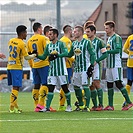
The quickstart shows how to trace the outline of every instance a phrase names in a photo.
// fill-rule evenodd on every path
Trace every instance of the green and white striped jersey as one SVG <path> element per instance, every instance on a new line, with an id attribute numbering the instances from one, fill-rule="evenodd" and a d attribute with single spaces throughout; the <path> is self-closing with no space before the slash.
<path id="1" fill-rule="evenodd" d="M 45 50 L 44 51 L 43 55 L 39 56 L 38 57 L 38 58 L 43 60 L 47 58 L 46 57 L 53 53 L 58 53 L 58 56 L 60 56 L 56 59 L 52 61 L 50 61 L 49 76 L 57 76 L 68 75 L 65 61 L 65 56 L 69 55 L 68 54 L 68 51 L 64 43 L 60 41 L 58 41 L 54 44 L 52 44 L 52 42 L 47 45 Z"/>
<path id="2" fill-rule="evenodd" d="M 106 61 L 107 67 L 107 68 L 122 67 L 122 39 L 119 35 L 115 33 L 114 35 L 108 38 L 107 45 L 107 50 L 110 51 L 116 50 L 117 49 L 118 50 L 119 48 L 119 53 L 110 53 L 108 52 L 107 63 Z"/>
<path id="3" fill-rule="evenodd" d="M 106 45 L 103 40 L 97 37 L 95 37 L 93 41 L 92 39 L 92 44 L 96 53 L 95 52 L 96 56 L 96 60 L 102 56 L 101 49 L 105 48 L 106 50 Z"/>
<path id="4" fill-rule="evenodd" d="M 75 55 L 74 70 L 74 72 L 80 72 L 87 71 L 88 68 L 90 64 L 94 64 L 95 60 L 95 54 L 94 49 L 92 45 L 91 41 L 87 40 L 83 38 L 79 43 L 77 40 L 73 42 L 72 47 L 69 53 L 68 52 L 68 57 L 70 57 L 74 55 Z"/>

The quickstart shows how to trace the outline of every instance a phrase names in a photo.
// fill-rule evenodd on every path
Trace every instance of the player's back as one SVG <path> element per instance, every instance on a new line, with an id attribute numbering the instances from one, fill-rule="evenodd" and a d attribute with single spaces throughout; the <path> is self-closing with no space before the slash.
<path id="1" fill-rule="evenodd" d="M 68 50 L 68 52 L 69 52 L 72 46 L 72 42 L 68 37 L 64 36 L 59 40 L 63 42 L 64 42 Z M 71 68 L 72 66 L 73 61 L 74 63 L 74 57 L 70 57 L 72 58 L 67 58 L 66 62 L 66 66 L 67 68 Z"/>
<path id="2" fill-rule="evenodd" d="M 10 39 L 10 40 L 8 44 L 9 53 L 8 62 L 7 69 L 18 69 L 18 70 L 22 69 L 23 65 L 23 57 L 28 55 L 26 48 L 26 46 L 23 40 L 18 38 L 14 38 Z"/>
<path id="3" fill-rule="evenodd" d="M 34 50 L 37 50 L 38 54 L 38 55 L 42 55 L 44 51 L 44 50 L 46 47 L 47 43 L 49 43 L 48 40 L 49 39 L 44 36 L 39 34 L 35 34 L 37 35 L 34 35 L 28 40 L 27 45 L 28 51 L 31 52 Z M 48 59 L 44 60 L 44 61 L 37 58 L 34 58 L 32 63 L 33 63 L 32 67 L 35 68 L 40 68 L 46 66 L 50 65 L 49 64 L 49 63 Z"/>

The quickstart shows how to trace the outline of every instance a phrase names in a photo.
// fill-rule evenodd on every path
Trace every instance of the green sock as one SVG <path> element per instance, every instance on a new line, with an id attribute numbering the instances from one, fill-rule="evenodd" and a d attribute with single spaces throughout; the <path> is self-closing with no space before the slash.
<path id="1" fill-rule="evenodd" d="M 102 88 L 98 88 L 100 89 L 97 89 L 98 98 L 99 102 L 99 105 L 103 105 L 103 92 Z"/>
<path id="2" fill-rule="evenodd" d="M 51 102 L 53 98 L 54 93 L 52 92 L 48 92 L 47 97 L 46 104 L 46 108 L 48 108 L 49 110 Z"/>
<path id="3" fill-rule="evenodd" d="M 83 103 L 82 96 L 83 98 L 82 94 L 82 90 L 80 88 L 74 87 L 76 97 L 77 97 L 79 104 L 79 106 L 83 106 Z"/>
<path id="4" fill-rule="evenodd" d="M 69 92 L 65 94 L 67 102 L 68 103 L 66 104 L 71 106 L 71 96 L 70 92 Z"/>
<path id="5" fill-rule="evenodd" d="M 96 96 L 97 98 L 97 93 L 96 89 L 94 90 L 92 90 L 91 93 L 91 97 L 94 107 L 97 107 L 97 100 Z"/>
<path id="6" fill-rule="evenodd" d="M 88 86 L 83 86 L 83 87 L 85 94 L 86 105 L 84 105 L 88 108 L 89 107 L 91 94 L 90 89 L 89 90 Z"/>
<path id="7" fill-rule="evenodd" d="M 114 89 L 112 88 L 108 88 L 108 98 L 109 106 L 113 107 L 113 101 Z"/>
<path id="8" fill-rule="evenodd" d="M 126 88 L 121 88 L 120 90 L 125 99 L 127 103 L 131 103 L 130 99 L 127 92 Z"/>

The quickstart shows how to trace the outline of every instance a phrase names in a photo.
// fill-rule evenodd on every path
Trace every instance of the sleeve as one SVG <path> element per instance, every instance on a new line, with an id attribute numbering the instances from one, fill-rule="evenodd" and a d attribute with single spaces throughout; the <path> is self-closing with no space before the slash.
<path id="1" fill-rule="evenodd" d="M 93 66 L 96 59 L 95 52 L 91 42 L 89 40 L 88 42 L 88 46 L 87 44 L 88 48 L 88 51 L 90 55 L 90 62 Z"/>
<path id="2" fill-rule="evenodd" d="M 130 45 L 129 40 L 130 40 L 129 37 L 128 37 L 123 47 L 123 51 L 128 54 L 129 54 L 129 49 L 128 51 L 129 47 L 129 43 Z"/>
<path id="3" fill-rule="evenodd" d="M 67 57 L 68 53 L 68 52 L 67 48 L 63 42 L 61 44 L 62 53 L 57 55 L 59 56 L 57 57 Z"/>
<path id="4" fill-rule="evenodd" d="M 100 40 L 100 44 L 99 42 L 101 53 L 103 54 L 95 61 L 98 63 L 106 58 L 107 58 L 108 55 L 107 50 L 105 44 L 102 40 Z"/>
<path id="5" fill-rule="evenodd" d="M 72 58 L 70 57 L 74 56 L 73 43 L 70 50 L 68 53 L 67 57 Z"/>
<path id="6" fill-rule="evenodd" d="M 45 49 L 43 54 L 42 55 L 38 55 L 37 58 L 39 58 L 41 60 L 45 60 L 49 54 L 48 49 L 48 44 Z"/>
<path id="7" fill-rule="evenodd" d="M 122 41 L 120 37 L 116 36 L 116 38 L 113 43 L 115 44 L 114 47 L 116 47 L 112 50 L 108 50 L 108 52 L 107 50 L 108 54 L 116 54 L 120 53 L 121 48 L 122 49 L 121 45 L 121 41 Z"/>

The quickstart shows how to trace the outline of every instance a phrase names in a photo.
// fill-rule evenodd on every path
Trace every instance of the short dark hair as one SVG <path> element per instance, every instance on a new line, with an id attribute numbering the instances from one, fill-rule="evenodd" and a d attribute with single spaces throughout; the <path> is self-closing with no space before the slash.
<path id="1" fill-rule="evenodd" d="M 87 21 L 86 21 L 84 25 L 84 29 L 88 28 L 86 27 L 95 23 L 94 22 L 94 21 L 89 20 Z"/>
<path id="2" fill-rule="evenodd" d="M 64 33 L 67 33 L 71 27 L 70 25 L 65 25 L 63 28 Z"/>
<path id="3" fill-rule="evenodd" d="M 39 29 L 42 24 L 38 22 L 35 22 L 33 25 L 33 30 L 35 33 L 38 29 L 38 27 Z"/>
<path id="4" fill-rule="evenodd" d="M 84 32 L 83 26 L 79 25 L 78 25 L 74 27 L 77 28 L 81 31 L 82 31 L 83 34 Z"/>
<path id="5" fill-rule="evenodd" d="M 95 31 L 96 34 L 96 26 L 93 24 L 88 26 L 87 25 L 86 29 L 90 28 L 91 31 Z"/>
<path id="6" fill-rule="evenodd" d="M 53 27 L 49 25 L 46 25 L 43 30 L 44 35 L 46 35 L 46 31 L 47 32 Z"/>
<path id="7" fill-rule="evenodd" d="M 109 25 L 110 28 L 115 28 L 115 22 L 113 21 L 106 21 L 104 24 L 104 26 L 107 25 L 105 26 Z"/>
<path id="8" fill-rule="evenodd" d="M 26 32 L 27 27 L 24 25 L 19 25 L 19 27 L 18 25 L 16 29 L 17 35 L 19 35 L 23 32 Z"/>
<path id="9" fill-rule="evenodd" d="M 57 38 L 59 34 L 59 33 L 57 29 L 56 28 L 52 28 L 48 31 L 53 31 L 53 34 L 57 34 Z"/>

